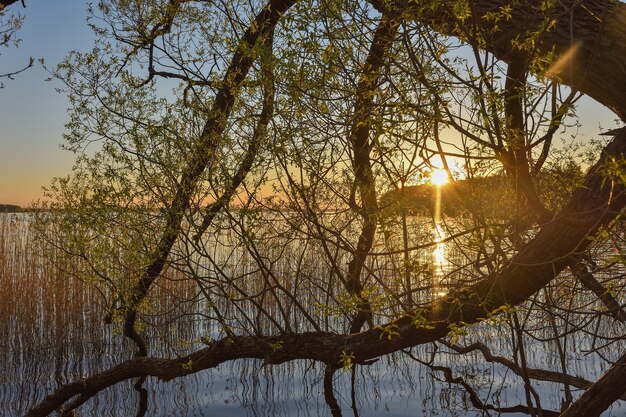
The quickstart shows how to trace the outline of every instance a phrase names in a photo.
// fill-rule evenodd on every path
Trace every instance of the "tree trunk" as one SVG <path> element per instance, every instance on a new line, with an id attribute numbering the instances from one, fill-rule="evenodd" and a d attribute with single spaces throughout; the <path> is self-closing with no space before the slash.
<path id="1" fill-rule="evenodd" d="M 4 9 L 6 7 L 18 2 L 19 0 L 0 0 L 0 11 Z M 23 0 L 22 1 L 22 3 L 24 6 L 25 7 Z"/>
<path id="2" fill-rule="evenodd" d="M 517 3 L 499 0 L 469 0 L 469 17 L 462 19 L 454 12 L 459 2 L 449 1 L 437 2 L 437 6 L 425 6 L 420 1 L 407 2 L 403 0 L 368 0 L 380 12 L 391 10 L 404 12 L 404 17 L 413 19 L 432 27 L 440 33 L 458 37 L 463 41 L 493 53 L 496 57 L 506 62 L 520 57 L 536 64 L 530 68 L 535 72 L 569 86 L 590 96 L 616 113 L 622 120 L 626 120 L 626 46 L 626 4 L 616 0 L 584 0 L 572 2 L 555 2 L 554 6 L 544 11 L 540 11 L 543 0 L 523 0 Z M 496 22 L 488 17 L 510 6 L 509 17 Z M 553 55 L 554 60 L 541 63 L 541 59 Z"/>
<path id="3" fill-rule="evenodd" d="M 419 313 L 427 317 L 429 323 L 415 322 L 410 313 L 391 322 L 360 333 L 348 335 L 320 332 L 261 337 L 231 337 L 220 340 L 201 350 L 182 358 L 168 359 L 140 357 L 127 361 L 108 370 L 60 388 L 31 410 L 27 416 L 45 416 L 75 396 L 88 394 L 93 395 L 107 387 L 127 379 L 146 376 L 154 376 L 164 380 L 186 375 L 217 366 L 223 362 L 241 358 L 262 358 L 268 363 L 279 363 L 300 359 L 309 359 L 337 366 L 342 356 L 348 354 L 356 364 L 368 363 L 371 359 L 409 347 L 438 340 L 450 332 L 452 324 L 477 322 L 502 305 L 516 305 L 526 300 L 542 288 L 568 266 L 571 256 L 583 251 L 592 242 L 589 238 L 600 228 L 606 226 L 626 205 L 626 188 L 623 184 L 611 181 L 604 169 L 607 161 L 613 158 L 623 158 L 626 153 L 626 128 L 620 130 L 614 139 L 604 150 L 601 157 L 587 175 L 584 184 L 575 191 L 567 204 L 553 219 L 545 224 L 535 238 L 525 245 L 506 267 L 488 276 L 471 288 L 455 292 L 433 302 Z M 609 395 L 602 403 L 605 408 L 621 394 L 614 395 L 611 389 Z M 393 329 L 394 335 L 388 339 L 386 329 Z M 625 372 L 623 365 L 611 374 Z M 270 348 L 278 343 L 282 346 L 278 351 Z"/>
<path id="4" fill-rule="evenodd" d="M 423 313 L 432 328 L 426 329 L 417 325 L 409 314 L 391 323 L 398 335 L 380 344 L 380 339 L 385 339 L 385 325 L 350 337 L 342 349 L 353 354 L 355 363 L 415 345 L 431 342 L 447 334 L 454 323 L 475 323 L 499 307 L 505 305 L 516 305 L 526 300 L 542 288 L 568 266 L 571 256 L 583 252 L 591 242 L 590 238 L 602 227 L 606 226 L 626 205 L 625 186 L 618 182 L 613 182 L 605 171 L 607 161 L 614 158 L 621 159 L 626 153 L 626 128 L 619 131 L 614 139 L 604 150 L 601 157 L 587 175 L 583 186 L 578 188 L 564 207 L 553 219 L 544 224 L 537 236 L 525 245 L 506 267 L 484 278 L 473 287 L 450 294 L 431 303 Z"/>
<path id="5" fill-rule="evenodd" d="M 626 391 L 626 353 L 599 379 L 586 390 L 579 399 L 574 402 L 560 417 L 597 417 L 614 402 L 619 399 Z"/>
<path id="6" fill-rule="evenodd" d="M 361 204 L 360 213 L 363 220 L 363 224 L 352 259 L 349 263 L 346 287 L 350 294 L 358 298 L 358 311 L 353 318 L 350 328 L 350 333 L 358 333 L 366 321 L 371 321 L 371 307 L 368 300 L 363 295 L 363 286 L 362 277 L 366 259 L 374 242 L 378 220 L 378 207 L 376 185 L 370 158 L 371 150 L 370 136 L 372 129 L 371 125 L 375 106 L 374 99 L 379 89 L 380 78 L 385 64 L 385 55 L 389 52 L 400 22 L 394 17 L 383 15 L 377 28 L 357 86 L 354 109 L 354 119 L 349 138 L 351 148 L 353 155 L 353 166 L 356 185 L 361 197 Z"/>
<path id="7" fill-rule="evenodd" d="M 122 380 L 153 375 L 166 380 L 216 366 L 226 361 L 241 358 L 262 358 L 272 364 L 298 359 L 310 359 L 336 366 L 342 355 L 351 355 L 353 363 L 365 363 L 371 359 L 409 347 L 437 340 L 449 333 L 452 325 L 476 322 L 500 306 L 519 304 L 544 287 L 570 263 L 570 256 L 580 254 L 591 242 L 589 237 L 608 224 L 626 205 L 624 184 L 607 180 L 603 167 L 610 158 L 622 159 L 626 152 L 626 129 L 621 129 L 587 176 L 585 184 L 574 192 L 570 200 L 554 218 L 543 225 L 537 236 L 524 246 L 506 267 L 488 276 L 473 287 L 452 293 L 433 302 L 419 313 L 427 318 L 428 323 L 417 322 L 410 313 L 389 323 L 357 334 L 345 335 L 321 332 L 264 337 L 226 338 L 186 357 L 174 359 L 138 357 L 88 378 L 61 387 L 29 412 L 30 416 L 47 415 L 76 395 L 91 395 Z M 470 2 L 471 14 L 462 22 L 453 12 L 454 2 L 440 2 L 437 7 L 420 9 L 420 2 L 370 0 L 382 12 L 405 11 L 404 17 L 410 17 L 432 26 L 442 33 L 452 35 L 489 51 L 499 58 L 508 62 L 521 56 L 532 62 L 532 58 L 548 56 L 553 51 L 557 59 L 543 66 L 535 61 L 534 69 L 587 94 L 611 109 L 622 119 L 626 119 L 626 5 L 615 0 L 586 0 L 574 2 L 568 10 L 560 3 L 545 12 L 539 12 L 541 1 L 525 0 L 511 7 L 510 17 L 497 23 L 487 18 L 488 13 L 497 11 L 510 2 L 490 0 Z M 623 393 L 624 356 L 604 377 L 599 380 L 566 412 L 565 416 L 597 415 Z M 186 202 L 207 162 L 207 156 L 195 156 L 172 208 L 169 224 L 176 226 L 186 207 Z M 165 257 L 175 236 L 166 233 L 157 257 L 135 289 L 139 302 L 160 272 L 160 259 Z M 206 134 L 207 140 L 219 133 L 234 99 L 234 90 L 228 88 L 216 101 L 222 110 Z M 242 54 L 233 88 L 243 80 L 253 58 Z M 274 14 L 270 24 L 274 26 L 286 8 L 284 2 L 272 1 L 275 6 L 263 13 Z M 282 349 L 275 351 L 270 348 L 279 342 Z"/>

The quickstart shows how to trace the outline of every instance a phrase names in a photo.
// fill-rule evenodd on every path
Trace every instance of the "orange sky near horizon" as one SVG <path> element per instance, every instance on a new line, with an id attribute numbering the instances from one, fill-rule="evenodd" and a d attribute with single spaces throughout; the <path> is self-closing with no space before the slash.
<path id="1" fill-rule="evenodd" d="M 67 113 L 68 102 L 64 95 L 55 91 L 60 85 L 58 81 L 45 82 L 50 75 L 40 64 L 16 76 L 14 80 L 1 79 L 5 87 L 0 90 L 0 187 L 0 204 L 14 204 L 25 207 L 43 196 L 42 187 L 48 185 L 53 177 L 66 176 L 70 171 L 76 155 L 60 149 L 65 124 L 68 118 Z M 23 41 L 18 48 L 3 48 L 0 58 L 0 74 L 12 71 L 24 65 L 30 57 L 45 59 L 46 66 L 53 68 L 71 50 L 90 50 L 93 43 L 93 37 L 85 22 L 87 3 L 73 0 L 60 0 L 53 2 L 46 0 L 29 0 L 27 9 L 16 8 L 27 17 L 18 35 Z M 586 98 L 579 104 L 582 126 L 578 133 L 582 140 L 597 138 L 599 133 L 617 127 L 614 121 L 616 117 L 608 110 L 590 99 Z"/>
<path id="2" fill-rule="evenodd" d="M 48 185 L 53 177 L 66 175 L 70 172 L 75 156 L 60 149 L 64 125 L 68 121 L 67 112 L 68 102 L 64 95 L 57 93 L 54 88 L 62 87 L 58 81 L 46 82 L 50 75 L 37 60 L 44 59 L 46 67 L 53 69 L 70 50 L 90 50 L 93 45 L 93 37 L 86 24 L 87 3 L 74 0 L 29 0 L 25 9 L 18 2 L 7 9 L 13 13 L 19 13 L 25 17 L 23 25 L 17 34 L 21 41 L 19 47 L 2 48 L 0 56 L 0 75 L 23 67 L 31 57 L 35 59 L 36 65 L 11 79 L 4 78 L 0 80 L 4 85 L 0 92 L 0 204 L 13 204 L 24 206 L 43 196 L 42 186 Z"/>

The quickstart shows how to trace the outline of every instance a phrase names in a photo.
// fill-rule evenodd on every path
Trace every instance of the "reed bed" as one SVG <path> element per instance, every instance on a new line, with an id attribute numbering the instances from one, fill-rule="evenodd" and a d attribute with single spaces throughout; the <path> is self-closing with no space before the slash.
<path id="1" fill-rule="evenodd" d="M 181 242 L 174 250 L 175 259 L 154 288 L 140 317 L 153 355 L 171 357 L 202 347 L 201 337 L 219 337 L 224 323 L 238 331 L 251 324 L 250 317 L 260 317 L 255 331 L 267 334 L 277 329 L 258 312 L 286 319 L 295 331 L 310 330 L 310 324 L 300 318 L 289 294 L 296 294 L 299 304 L 327 330 L 342 330 L 342 316 L 320 309 L 320 303 L 338 309 L 341 285 L 313 242 L 277 233 L 252 255 L 236 233 L 217 233 L 199 250 Z M 133 346 L 124 339 L 115 323 L 105 324 L 116 297 L 105 288 L 63 272 L 63 262 L 70 262 L 61 248 L 52 251 L 31 239 L 28 214 L 0 214 L 0 406 L 5 416 L 17 416 L 59 385 L 111 366 L 133 356 Z M 150 393 L 148 415 L 204 415 L 212 413 L 237 415 L 308 416 L 327 415 L 321 392 L 322 366 L 304 361 L 263 368 L 257 360 L 242 360 L 224 364 L 220 368 L 163 384 L 149 379 L 146 386 Z M 517 311 L 524 327 L 523 344 L 530 367 L 560 369 L 565 358 L 568 373 L 594 379 L 624 350 L 623 327 L 599 312 L 603 308 L 569 276 L 565 275 Z M 387 409 L 396 415 L 447 414 L 481 415 L 465 411 L 472 408 L 461 388 L 441 380 L 441 374 L 400 353 L 382 359 L 372 366 L 357 368 L 354 383 L 350 371 L 337 374 L 338 396 L 347 408 L 353 394 L 364 412 L 384 416 Z M 413 355 L 428 363 L 448 367 L 471 382 L 478 392 L 504 403 L 523 403 L 522 382 L 502 366 L 486 363 L 479 353 L 460 355 L 438 344 L 412 348 Z M 436 278 L 442 287 L 472 278 L 461 267 L 472 261 L 462 244 L 445 246 L 446 263 L 437 270 L 427 268 L 413 281 L 418 301 L 425 302 L 435 296 L 430 279 Z M 99 394 L 82 408 L 82 415 L 116 416 L 135 413 L 138 397 L 129 381 Z M 487 344 L 494 354 L 506 356 L 516 349 L 510 324 L 507 320 L 474 325 L 457 343 L 468 344 L 479 341 Z M 403 267 L 403 253 L 374 257 L 367 266 L 373 279 L 387 281 L 388 291 L 404 292 L 404 282 L 398 279 Z M 620 300 L 624 300 L 623 267 L 598 249 L 598 258 L 609 265 L 601 277 Z M 562 395 L 562 385 L 538 382 L 536 386 L 547 408 L 558 409 Z M 255 296 L 256 305 L 240 294 L 262 294 L 269 282 L 281 285 L 273 296 Z M 423 266 L 433 262 L 433 248 L 419 252 L 416 257 Z M 377 250 L 382 252 L 399 246 L 398 241 L 380 241 Z M 425 239 L 426 229 L 414 226 L 412 240 Z M 558 354 L 557 343 L 565 346 L 567 357 Z M 348 261 L 345 255 L 336 256 L 337 265 Z M 611 243 L 621 251 L 619 238 Z M 625 406 L 618 404 L 614 410 L 623 412 Z M 217 321 L 215 309 L 222 315 Z"/>

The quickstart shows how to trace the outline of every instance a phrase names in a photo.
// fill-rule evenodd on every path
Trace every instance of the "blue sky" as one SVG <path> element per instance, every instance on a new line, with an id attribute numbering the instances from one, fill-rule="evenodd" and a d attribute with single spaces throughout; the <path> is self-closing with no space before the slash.
<path id="1" fill-rule="evenodd" d="M 70 170 L 75 156 L 60 149 L 65 123 L 68 119 L 67 112 L 68 103 L 65 97 L 54 90 L 60 86 L 59 81 L 45 82 L 49 75 L 38 63 L 35 67 L 17 76 L 14 81 L 4 80 L 5 87 L 0 90 L 0 203 L 26 205 L 42 196 L 41 187 L 47 185 L 53 177 L 66 175 Z M 94 39 L 86 24 L 87 1 L 77 0 L 27 0 L 25 10 L 18 4 L 11 6 L 11 10 L 18 10 L 27 17 L 19 33 L 23 43 L 18 48 L 0 49 L 0 74 L 13 70 L 25 64 L 31 56 L 36 59 L 43 58 L 49 68 L 54 68 L 70 50 L 90 50 Z M 615 127 L 613 114 L 587 97 L 579 106 L 579 112 L 582 116 L 583 127 L 578 133 L 583 140 L 594 137 L 603 130 Z"/>
<path id="2" fill-rule="evenodd" d="M 51 177 L 66 175 L 71 168 L 74 156 L 60 149 L 68 104 L 64 96 L 55 91 L 60 85 L 59 81 L 45 82 L 49 75 L 40 64 L 17 76 L 14 81 L 3 79 L 4 88 L 0 90 L 0 203 L 9 203 L 25 205 L 41 196 L 41 186 L 49 184 Z M 89 50 L 94 40 L 86 24 L 87 2 L 74 0 L 26 0 L 26 9 L 17 4 L 12 5 L 9 11 L 18 11 L 26 17 L 24 24 L 19 33 L 22 42 L 18 48 L 3 48 L 0 52 L 0 74 L 19 68 L 28 62 L 29 57 L 45 59 L 46 65 L 52 68 L 71 50 Z"/>

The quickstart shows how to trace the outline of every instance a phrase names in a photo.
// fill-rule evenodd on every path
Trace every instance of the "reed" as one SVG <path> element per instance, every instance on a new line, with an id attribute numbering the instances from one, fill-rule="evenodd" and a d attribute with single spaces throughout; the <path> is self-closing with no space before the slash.
<path id="1" fill-rule="evenodd" d="M 278 329 L 266 316 L 272 316 L 281 327 L 288 321 L 294 331 L 308 331 L 311 325 L 299 315 L 298 308 L 304 309 L 327 330 L 340 329 L 343 322 L 339 311 L 341 284 L 313 241 L 283 236 L 266 239 L 264 247 L 246 247 L 235 232 L 213 236 L 197 254 L 182 241 L 174 250 L 174 259 L 152 290 L 141 314 L 145 335 L 153 355 L 169 357 L 183 354 L 202 345 L 201 337 L 218 336 L 224 323 L 237 332 L 247 331 L 268 334 Z M 6 406 L 6 416 L 19 415 L 57 385 L 100 370 L 133 356 L 134 347 L 124 339 L 115 323 L 108 325 L 104 322 L 114 304 L 115 294 L 95 280 L 83 280 L 75 272 L 87 267 L 66 255 L 61 241 L 49 246 L 33 239 L 29 214 L 1 214 L 0 223 L 0 405 Z M 608 363 L 601 356 L 612 357 L 619 351 L 611 345 L 624 329 L 605 317 L 593 313 L 604 308 L 570 276 L 564 275 L 532 301 L 516 310 L 522 324 L 526 357 L 530 367 L 560 369 L 565 362 L 568 372 L 594 380 Z M 238 361 L 206 374 L 193 375 L 174 386 L 148 382 L 152 415 L 176 415 L 170 407 L 174 400 L 180 410 L 195 408 L 202 414 L 221 399 L 224 392 L 229 392 L 229 399 L 260 415 L 290 415 L 305 403 L 304 415 L 317 415 L 324 404 L 309 391 L 322 379 L 323 368 L 303 362 L 270 370 L 253 361 Z M 431 377 L 433 371 L 398 353 L 358 372 L 357 397 L 370 409 L 405 399 L 407 404 L 419 397 L 429 411 L 446 410 L 453 401 L 457 410 L 465 407 L 458 399 L 460 391 Z M 478 352 L 459 355 L 442 346 L 435 357 L 430 346 L 413 348 L 412 355 L 463 374 L 478 376 L 470 380 L 479 391 L 483 387 L 504 402 L 519 395 L 519 384 L 503 381 L 508 370 L 486 363 Z M 471 252 L 462 241 L 445 244 L 446 270 L 422 270 L 413 283 L 417 303 L 434 297 L 430 279 L 435 273 L 439 283 L 467 282 L 463 275 Z M 474 325 L 458 342 L 469 344 L 475 341 L 486 343 L 494 354 L 506 355 L 511 353 L 511 319 Z M 372 257 L 368 267 L 371 280 L 398 294 L 406 288 L 399 277 L 404 266 L 401 252 L 390 255 Z M 123 384 L 97 398 L 84 412 L 100 415 L 119 415 L 121 410 L 131 410 L 137 405 L 131 384 Z M 609 284 L 619 299 L 624 299 L 624 265 L 615 262 L 598 277 Z M 546 394 L 547 403 L 558 407 L 560 385 L 540 383 L 534 384 Z M 402 247 L 402 243 L 389 238 L 377 247 L 380 253 Z M 424 265 L 433 260 L 433 249 L 420 252 L 418 261 Z M 308 401 L 287 405 L 281 393 L 294 398 L 306 394 Z M 412 240 L 423 241 L 428 233 L 414 224 Z M 348 374 L 342 374 L 338 390 L 351 386 Z M 392 315 L 402 310 L 398 305 L 379 313 Z M 558 354 L 555 344 L 576 348 Z M 334 261 L 340 265 L 348 259 L 340 253 Z M 300 306 L 286 295 L 294 293 Z M 607 249 L 598 245 L 598 257 Z M 601 350 L 595 359 L 588 353 Z M 320 309 L 323 302 L 330 310 Z"/>

